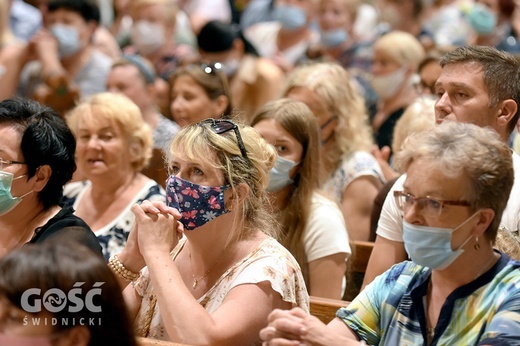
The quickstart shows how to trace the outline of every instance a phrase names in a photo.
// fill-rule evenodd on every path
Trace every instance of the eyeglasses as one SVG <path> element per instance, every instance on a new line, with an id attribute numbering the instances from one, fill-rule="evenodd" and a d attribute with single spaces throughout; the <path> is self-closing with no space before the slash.
<path id="1" fill-rule="evenodd" d="M 430 197 L 415 197 L 412 195 L 403 191 L 394 191 L 394 197 L 396 201 L 397 205 L 399 209 L 406 212 L 410 208 L 412 207 L 414 203 L 418 203 L 416 207 L 424 216 L 431 217 L 439 217 L 445 205 L 460 206 L 470 206 L 471 204 L 467 201 L 462 200 L 454 201 L 438 199 Z"/>
<path id="2" fill-rule="evenodd" d="M 238 145 L 240 149 L 242 156 L 246 159 L 248 159 L 246 151 L 238 126 L 230 120 L 222 119 L 215 119 L 209 118 L 211 119 L 206 119 L 198 123 L 199 126 L 207 125 L 217 134 L 222 134 L 232 130 L 234 131 L 237 139 Z"/>
<path id="3" fill-rule="evenodd" d="M 0 170 L 3 170 L 4 168 L 4 167 L 15 164 L 26 164 L 26 162 L 19 161 L 15 161 L 7 160 L 0 158 Z"/>

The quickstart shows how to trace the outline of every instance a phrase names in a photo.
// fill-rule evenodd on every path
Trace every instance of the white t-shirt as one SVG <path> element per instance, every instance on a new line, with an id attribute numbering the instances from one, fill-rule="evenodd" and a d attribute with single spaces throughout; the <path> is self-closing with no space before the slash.
<path id="1" fill-rule="evenodd" d="M 403 190 L 403 184 L 406 178 L 406 174 L 403 174 L 394 184 L 388 194 L 384 202 L 381 212 L 376 233 L 382 237 L 394 241 L 403 242 L 402 237 L 402 231 L 403 213 L 397 206 L 393 195 L 393 191 L 398 191 Z M 514 172 L 515 178 L 508 202 L 503 214 L 500 227 L 504 226 L 511 231 L 517 230 L 520 210 L 520 156 L 513 151 L 512 155 Z"/>
<path id="2" fill-rule="evenodd" d="M 343 215 L 336 203 L 317 193 L 312 196 L 310 215 L 305 230 L 303 242 L 306 256 L 308 262 L 338 253 L 345 253 L 345 262 L 349 257 L 351 252 L 348 235 Z"/>

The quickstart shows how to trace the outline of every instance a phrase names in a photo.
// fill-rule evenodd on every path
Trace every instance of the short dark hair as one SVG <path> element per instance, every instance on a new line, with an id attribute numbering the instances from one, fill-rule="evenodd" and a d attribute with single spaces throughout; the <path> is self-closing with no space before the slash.
<path id="1" fill-rule="evenodd" d="M 90 289 L 99 287 L 99 294 L 92 295 L 94 305 L 101 308 L 100 312 L 91 311 L 87 306 L 75 312 L 68 308 L 77 306 L 75 302 L 68 300 L 64 303 L 64 308 L 57 312 L 51 312 L 53 316 L 59 323 L 54 326 L 54 331 L 58 332 L 72 328 L 75 320 L 94 321 L 84 324 L 90 332 L 90 341 L 87 345 L 135 346 L 136 342 L 127 310 L 117 279 L 105 262 L 102 257 L 81 244 L 65 241 L 49 241 L 38 244 L 29 244 L 8 254 L 0 260 L 0 295 L 4 297 L 14 306 L 23 310 L 22 299 L 23 293 L 30 289 L 39 288 L 42 296 L 51 289 L 59 289 L 68 295 L 71 290 L 77 287 L 77 283 L 82 283 L 75 296 L 85 302 Z M 80 325 L 79 321 L 74 325 Z"/>
<path id="2" fill-rule="evenodd" d="M 12 98 L 0 102 L 0 124 L 12 126 L 21 136 L 21 150 L 28 168 L 27 180 L 35 175 L 38 168 L 44 165 L 49 165 L 52 171 L 50 178 L 46 185 L 37 195 L 45 210 L 57 205 L 61 202 L 63 195 L 63 188 L 66 183 L 71 180 L 76 167 L 75 159 L 76 141 L 72 132 L 58 113 L 49 107 L 45 107 L 32 100 L 20 98 Z"/>
<path id="3" fill-rule="evenodd" d="M 100 20 L 100 12 L 98 7 L 96 3 L 92 0 L 50 0 L 48 4 L 48 11 L 53 12 L 60 9 L 64 9 L 72 11 L 78 13 L 86 22 L 93 21 L 99 24 Z"/>
<path id="4" fill-rule="evenodd" d="M 459 47 L 445 54 L 440 60 L 440 64 L 443 68 L 447 65 L 454 64 L 471 63 L 475 63 L 481 66 L 483 71 L 483 79 L 489 93 L 490 107 L 494 107 L 502 100 L 513 99 L 520 108 L 520 64 L 514 56 L 506 52 L 498 50 L 492 47 L 471 45 Z M 510 122 L 508 128 L 510 132 L 514 131 L 519 115 L 518 109 L 517 112 Z"/>
<path id="5" fill-rule="evenodd" d="M 244 52 L 255 56 L 259 56 L 259 54 L 252 44 L 245 37 L 237 24 L 229 24 L 217 20 L 213 20 L 208 22 L 201 28 L 199 33 L 197 36 L 197 44 L 200 49 L 207 52 L 225 52 L 231 50 L 233 46 L 233 42 L 237 39 L 240 39 L 244 45 Z"/>

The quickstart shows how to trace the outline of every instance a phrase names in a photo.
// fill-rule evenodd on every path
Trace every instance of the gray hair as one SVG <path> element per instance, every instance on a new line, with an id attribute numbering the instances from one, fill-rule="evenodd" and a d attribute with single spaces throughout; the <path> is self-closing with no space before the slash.
<path id="1" fill-rule="evenodd" d="M 494 243 L 504 209 L 505 209 L 514 180 L 514 174 L 511 151 L 495 131 L 490 128 L 482 128 L 472 124 L 452 122 L 446 122 L 430 130 L 412 135 L 404 142 L 402 149 L 396 156 L 396 166 L 405 171 L 414 161 L 423 160 L 432 166 L 442 170 L 443 174 L 448 177 L 455 177 L 463 175 L 467 178 L 468 188 L 463 198 L 471 202 L 472 209 L 490 208 L 495 211 L 495 217 L 486 231 L 486 237 Z"/>

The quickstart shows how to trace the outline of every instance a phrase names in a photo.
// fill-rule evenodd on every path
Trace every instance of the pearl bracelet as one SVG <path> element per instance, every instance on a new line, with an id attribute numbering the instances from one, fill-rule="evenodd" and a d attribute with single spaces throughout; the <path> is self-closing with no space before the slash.
<path id="1" fill-rule="evenodd" d="M 131 271 L 127 269 L 119 259 L 117 253 L 110 258 L 108 263 L 111 269 L 119 276 L 128 281 L 132 282 L 136 280 L 140 277 L 140 273 L 136 273 Z"/>

